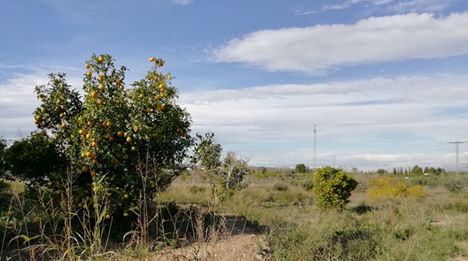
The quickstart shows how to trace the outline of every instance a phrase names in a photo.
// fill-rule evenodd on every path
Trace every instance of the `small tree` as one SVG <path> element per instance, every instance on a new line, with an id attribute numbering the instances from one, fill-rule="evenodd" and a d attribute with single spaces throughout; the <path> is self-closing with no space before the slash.
<path id="1" fill-rule="evenodd" d="M 297 164 L 295 168 L 295 172 L 296 174 L 301 173 L 305 173 L 306 171 L 306 167 L 305 165 L 301 163 L 302 164 Z"/>
<path id="2" fill-rule="evenodd" d="M 342 209 L 349 202 L 348 198 L 351 196 L 351 192 L 356 188 L 358 183 L 352 176 L 345 173 L 339 168 L 326 167 L 318 169 L 314 177 L 315 186 L 312 190 L 314 194 L 318 195 L 317 207 L 324 209 Z"/>
<path id="3" fill-rule="evenodd" d="M 418 165 L 415 165 L 411 171 L 412 174 L 422 175 L 423 173 L 422 167 L 421 169 Z"/>

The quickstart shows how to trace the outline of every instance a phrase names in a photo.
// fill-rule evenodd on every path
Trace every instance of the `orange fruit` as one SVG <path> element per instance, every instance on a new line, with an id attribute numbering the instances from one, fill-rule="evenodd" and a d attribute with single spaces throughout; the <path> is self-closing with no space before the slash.
<path id="1" fill-rule="evenodd" d="M 66 110 L 68 108 L 64 105 L 62 105 L 61 108 L 62 110 Z"/>
<path id="2" fill-rule="evenodd" d="M 114 141 L 115 138 L 112 136 L 108 139 L 111 141 Z"/>
<path id="3" fill-rule="evenodd" d="M 168 76 L 167 79 L 170 80 L 173 78 L 170 76 Z"/>
<path id="4" fill-rule="evenodd" d="M 88 167 L 84 166 L 83 166 L 82 170 L 83 172 L 87 172 L 88 171 Z"/>
<path id="5" fill-rule="evenodd" d="M 44 98 L 43 96 L 41 99 L 42 102 L 45 102 L 46 100 L 45 96 Z"/>
<path id="6" fill-rule="evenodd" d="M 143 94 L 141 94 L 138 96 L 142 99 L 146 96 Z"/>
<path id="7" fill-rule="evenodd" d="M 155 61 L 155 59 L 156 58 L 152 57 L 150 58 L 149 59 L 150 63 L 151 62 Z"/>
<path id="8" fill-rule="evenodd" d="M 107 127 L 109 127 L 113 124 L 109 121 L 106 123 Z"/>
<path id="9" fill-rule="evenodd" d="M 119 88 L 120 90 L 124 90 L 124 86 L 122 85 L 120 85 Z"/>
<path id="10" fill-rule="evenodd" d="M 98 59 L 98 61 L 102 63 L 104 60 L 104 59 L 101 55 Z"/>
<path id="11" fill-rule="evenodd" d="M 123 132 L 122 131 L 118 131 L 117 134 L 117 136 L 122 137 L 123 136 Z"/>
<path id="12" fill-rule="evenodd" d="M 97 145 L 97 143 L 96 142 L 92 142 L 91 146 L 92 144 L 92 147 L 96 147 Z"/>
<path id="13" fill-rule="evenodd" d="M 96 173 L 93 169 L 91 172 L 91 176 L 95 176 L 96 174 Z"/>
<path id="14" fill-rule="evenodd" d="M 100 90 L 103 91 L 105 90 L 105 85 L 104 84 L 100 84 L 99 87 Z M 101 75 L 100 74 L 100 76 L 101 76 Z"/>
<path id="15" fill-rule="evenodd" d="M 92 162 L 95 164 L 99 163 L 98 162 L 95 158 Z"/>
<path id="16" fill-rule="evenodd" d="M 48 182 L 47 184 L 48 186 L 52 186 L 52 182 Z"/>
<path id="17" fill-rule="evenodd" d="M 148 108 L 146 109 L 147 113 L 149 113 L 153 110 L 150 108 Z"/>
<path id="18" fill-rule="evenodd" d="M 102 74 L 100 74 L 99 77 L 99 79 L 104 79 L 104 75 Z"/>
<path id="19" fill-rule="evenodd" d="M 66 128 L 68 126 L 64 123 L 63 122 L 61 126 L 63 127 L 61 128 Z"/>
<path id="20" fill-rule="evenodd" d="M 131 137 L 127 137 L 126 141 L 130 143 L 131 141 L 132 143 L 132 138 Z"/>
<path id="21" fill-rule="evenodd" d="M 87 69 L 91 68 L 90 67 L 90 66 L 87 62 L 85 65 L 86 70 Z"/>
<path id="22" fill-rule="evenodd" d="M 104 100 L 100 99 L 99 98 L 98 102 L 101 106 L 102 105 L 104 104 Z"/>
<path id="23" fill-rule="evenodd" d="M 134 151 L 136 151 L 136 147 L 134 146 L 132 146 L 131 150 Z"/>
<path id="24" fill-rule="evenodd" d="M 115 82 L 116 85 L 120 85 L 120 83 L 121 83 L 119 79 L 118 78 Z"/>
<path id="25" fill-rule="evenodd" d="M 90 128 L 92 126 L 92 122 L 90 121 L 88 121 L 87 124 Z"/>
<path id="26" fill-rule="evenodd" d="M 159 100 L 160 99 L 159 96 L 155 96 L 154 98 L 155 100 Z"/>
<path id="27" fill-rule="evenodd" d="M 59 82 L 59 78 L 58 80 L 56 77 L 55 82 Z"/>
<path id="28" fill-rule="evenodd" d="M 96 93 L 98 92 L 93 92 L 92 95 L 93 98 L 96 98 L 98 94 Z"/>
<path id="29" fill-rule="evenodd" d="M 43 136 L 46 136 L 47 135 L 46 131 L 41 131 L 41 133 L 39 133 Z"/>
<path id="30" fill-rule="evenodd" d="M 55 136 L 57 139 L 61 137 L 61 135 L 60 134 L 56 134 Z"/>
<path id="31" fill-rule="evenodd" d="M 86 74 L 86 76 L 91 77 L 92 75 L 92 74 L 89 70 Z"/>

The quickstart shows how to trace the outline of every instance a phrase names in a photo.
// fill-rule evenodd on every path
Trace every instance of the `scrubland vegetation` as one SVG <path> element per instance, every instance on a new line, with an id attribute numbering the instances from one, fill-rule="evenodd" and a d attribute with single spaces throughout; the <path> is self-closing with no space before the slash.
<path id="1" fill-rule="evenodd" d="M 0 141 L 0 208 L 1 260 L 334 260 L 468 260 L 468 178 L 463 174 L 444 173 L 441 169 L 428 169 L 429 176 L 419 167 L 409 171 L 366 173 L 347 173 L 340 169 L 326 167 L 309 174 L 304 164 L 299 164 L 294 171 L 287 169 L 269 171 L 265 168 L 249 168 L 249 160 L 229 151 L 222 159 L 222 146 L 217 143 L 213 133 L 191 134 L 190 114 L 176 104 L 177 90 L 171 84 L 172 76 L 158 71 L 165 63 L 160 59 L 150 58 L 152 66 L 147 75 L 127 88 L 124 81 L 127 68 L 116 69 L 110 55 L 93 56 L 86 63 L 83 83 L 84 100 L 67 84 L 65 74 L 51 74 L 49 83 L 35 88 L 40 105 L 34 112 L 34 121 L 38 129 L 29 136 L 12 144 Z"/>

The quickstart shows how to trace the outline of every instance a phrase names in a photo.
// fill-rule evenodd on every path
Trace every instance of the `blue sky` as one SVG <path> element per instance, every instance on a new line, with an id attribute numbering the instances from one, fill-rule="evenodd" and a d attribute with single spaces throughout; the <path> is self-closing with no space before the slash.
<path id="1" fill-rule="evenodd" d="M 317 166 L 332 165 L 334 154 L 337 166 L 367 169 L 416 165 L 454 167 L 454 146 L 446 143 L 457 140 L 467 141 L 468 89 L 468 0 L 404 0 L 248 1 L 180 0 L 104 0 L 100 1 L 24 0 L 6 0 L 0 3 L 0 135 L 10 139 L 18 138 L 20 132 L 26 134 L 34 130 L 31 113 L 38 104 L 32 92 L 35 85 L 45 84 L 49 72 L 67 72 L 71 85 L 80 90 L 85 62 L 92 53 L 113 55 L 119 65 L 130 67 L 129 82 L 139 79 L 149 68 L 148 58 L 154 56 L 167 60 L 164 69 L 177 77 L 174 82 L 180 93 L 180 102 L 193 116 L 195 132 L 213 131 L 226 151 L 234 150 L 250 159 L 251 165 L 284 167 L 302 163 L 312 166 L 313 126 L 317 124 Z M 466 168 L 468 160 L 461 155 L 462 168 Z M 460 145 L 461 153 L 468 151 L 468 145 Z"/>

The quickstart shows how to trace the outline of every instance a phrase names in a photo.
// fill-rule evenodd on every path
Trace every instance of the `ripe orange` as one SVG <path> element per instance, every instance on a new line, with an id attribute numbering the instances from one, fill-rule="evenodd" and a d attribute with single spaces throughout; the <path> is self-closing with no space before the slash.
<path id="1" fill-rule="evenodd" d="M 129 196 L 130 195 L 126 194 L 125 193 L 124 198 L 128 198 Z"/>
<path id="2" fill-rule="evenodd" d="M 152 62 L 156 59 L 153 57 L 152 57 L 148 59 L 150 60 L 148 61 Z"/>
<path id="3" fill-rule="evenodd" d="M 135 132 L 139 132 L 140 131 L 140 127 L 138 126 L 134 126 L 134 130 Z"/>
<path id="4" fill-rule="evenodd" d="M 93 92 L 92 95 L 93 98 L 96 98 L 98 94 L 96 93 L 98 92 Z"/>
<path id="5" fill-rule="evenodd" d="M 36 124 L 39 124 L 39 121 L 38 120 L 34 120 L 35 125 Z"/>
<path id="6" fill-rule="evenodd" d="M 96 174 L 96 173 L 93 169 L 91 172 L 91 176 L 95 176 Z"/>
<path id="7" fill-rule="evenodd" d="M 127 137 L 126 141 L 130 143 L 131 141 L 132 143 L 132 138 L 131 137 Z"/>
<path id="8" fill-rule="evenodd" d="M 87 62 L 85 65 L 86 70 L 87 69 L 91 68 L 90 67 L 90 66 Z"/>
<path id="9" fill-rule="evenodd" d="M 173 78 L 170 76 L 168 76 L 167 79 L 170 80 Z"/>
<path id="10" fill-rule="evenodd" d="M 90 121 L 88 121 L 87 124 L 90 128 L 92 126 L 92 122 Z"/>
<path id="11" fill-rule="evenodd" d="M 124 90 L 124 86 L 122 85 L 120 85 L 119 88 L 120 90 Z"/>
<path id="12" fill-rule="evenodd" d="M 46 100 L 45 96 L 44 98 L 43 96 L 41 99 L 42 102 L 45 102 Z"/>
<path id="13" fill-rule="evenodd" d="M 161 94 L 161 98 L 163 98 L 167 95 L 164 93 L 163 93 Z"/>
<path id="14" fill-rule="evenodd" d="M 88 172 L 88 167 L 87 166 L 83 166 L 82 171 L 84 172 Z"/>
<path id="15" fill-rule="evenodd" d="M 155 96 L 154 98 L 155 100 L 159 100 L 160 99 L 159 96 Z"/>
<path id="16" fill-rule="evenodd" d="M 57 139 L 61 137 L 61 135 L 60 134 L 56 134 L 55 136 Z"/>
<path id="17" fill-rule="evenodd" d="M 104 100 L 103 99 L 99 99 L 98 102 L 101 106 L 102 105 L 104 104 Z"/>
<path id="18" fill-rule="evenodd" d="M 119 162 L 116 158 L 114 161 L 115 165 L 116 164 Z"/>
<path id="19" fill-rule="evenodd" d="M 86 76 L 91 77 L 92 75 L 92 74 L 89 70 L 86 74 Z"/>
<path id="20" fill-rule="evenodd" d="M 42 136 L 46 136 L 47 135 L 46 131 L 41 131 L 41 134 Z"/>
<path id="21" fill-rule="evenodd" d="M 106 127 L 107 126 L 107 122 L 105 120 L 102 124 L 102 127 Z"/>
<path id="22" fill-rule="evenodd" d="M 98 59 L 98 61 L 102 63 L 104 60 L 104 59 L 101 55 Z"/>
<path id="23" fill-rule="evenodd" d="M 122 131 L 118 131 L 117 134 L 117 136 L 122 137 L 123 136 L 123 132 Z"/>
<path id="24" fill-rule="evenodd" d="M 106 219 L 110 219 L 110 215 L 106 215 Z"/>
<path id="25" fill-rule="evenodd" d="M 66 110 L 68 108 L 64 105 L 62 105 L 61 108 L 62 110 Z"/>
<path id="26" fill-rule="evenodd" d="M 146 109 L 147 113 L 149 113 L 153 110 L 150 108 L 148 108 Z"/>
<path id="27" fill-rule="evenodd" d="M 62 113 L 58 116 L 61 118 L 65 117 L 65 115 L 66 114 Z"/>
<path id="28" fill-rule="evenodd" d="M 52 182 L 48 182 L 47 184 L 48 186 L 52 186 Z"/>
<path id="29" fill-rule="evenodd" d="M 61 126 L 63 127 L 61 128 L 66 128 L 68 126 L 64 123 L 63 122 Z"/>
<path id="30" fill-rule="evenodd" d="M 91 146 L 94 147 L 98 146 L 97 145 L 97 143 L 96 142 L 92 142 Z"/>
<path id="31" fill-rule="evenodd" d="M 114 141 L 115 138 L 112 136 L 108 139 L 111 141 Z"/>
<path id="32" fill-rule="evenodd" d="M 160 64 L 161 68 L 164 64 L 164 62 L 161 62 Z"/>
<path id="33" fill-rule="evenodd" d="M 110 127 L 112 124 L 109 120 L 106 124 L 107 127 Z"/>
<path id="34" fill-rule="evenodd" d="M 141 94 L 138 96 L 142 99 L 146 96 L 143 94 Z"/>
<path id="35" fill-rule="evenodd" d="M 95 158 L 92 162 L 95 164 L 99 163 L 98 162 Z"/>
<path id="36" fill-rule="evenodd" d="M 119 79 L 118 78 L 115 82 L 116 85 L 120 85 L 120 83 L 121 83 Z"/>
<path id="37" fill-rule="evenodd" d="M 102 79 L 100 80 L 104 79 L 104 75 L 102 74 L 100 74 L 99 77 L 99 79 Z"/>
<path id="38" fill-rule="evenodd" d="M 39 220 L 36 218 L 34 218 L 33 221 L 33 223 L 38 223 Z"/>
<path id="39" fill-rule="evenodd" d="M 90 139 L 92 137 L 91 133 L 87 133 L 86 136 L 87 139 Z"/>
<path id="40" fill-rule="evenodd" d="M 164 85 L 163 84 L 159 84 L 158 88 L 160 89 L 164 88 Z"/>
<path id="41" fill-rule="evenodd" d="M 59 79 L 55 78 L 55 82 L 59 82 Z"/>
<path id="42" fill-rule="evenodd" d="M 134 146 L 132 146 L 131 150 L 134 151 L 136 151 L 136 147 Z"/>
<path id="43" fill-rule="evenodd" d="M 108 140 L 111 136 L 108 132 L 105 136 Z"/>
<path id="44" fill-rule="evenodd" d="M 99 87 L 100 90 L 103 91 L 105 90 L 105 85 L 104 84 L 100 84 Z M 100 76 L 101 76 L 101 75 L 100 74 Z"/>
<path id="45" fill-rule="evenodd" d="M 154 78 L 150 75 L 148 75 L 147 78 L 148 80 L 152 80 Z"/>

